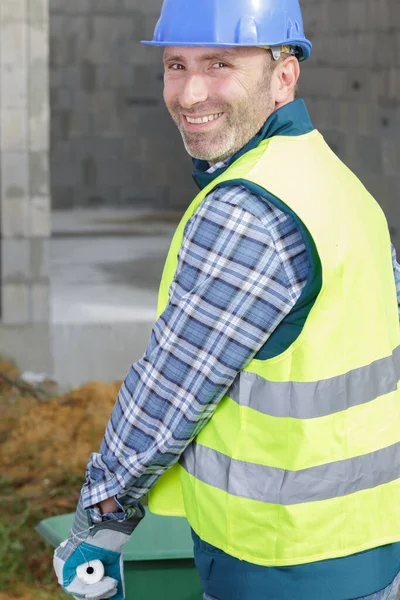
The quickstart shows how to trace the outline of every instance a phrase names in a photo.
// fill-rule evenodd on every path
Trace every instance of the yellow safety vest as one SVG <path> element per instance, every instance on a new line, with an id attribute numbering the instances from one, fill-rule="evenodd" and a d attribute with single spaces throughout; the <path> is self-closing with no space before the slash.
<path id="1" fill-rule="evenodd" d="M 281 208 L 297 216 L 315 244 L 322 267 L 322 288 L 298 338 L 282 353 L 268 360 L 254 360 L 243 370 L 206 425 L 176 465 L 161 478 L 150 495 L 150 511 L 160 514 L 184 515 L 200 538 L 233 556 L 259 565 L 274 566 L 294 565 L 345 556 L 400 540 L 400 397 L 398 387 L 400 368 L 400 335 L 397 299 L 391 257 L 391 244 L 386 220 L 376 201 L 330 149 L 317 130 L 305 135 L 272 137 L 241 157 L 198 195 L 185 214 L 172 243 L 160 289 L 159 314 L 166 308 L 185 225 L 215 186 L 240 183 L 261 194 L 269 193 L 282 200 Z"/>

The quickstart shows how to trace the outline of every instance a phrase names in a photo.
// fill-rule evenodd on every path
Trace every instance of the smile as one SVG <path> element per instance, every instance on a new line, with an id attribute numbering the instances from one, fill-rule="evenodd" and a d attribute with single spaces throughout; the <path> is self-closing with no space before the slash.
<path id="1" fill-rule="evenodd" d="M 218 119 L 225 113 L 217 113 L 219 114 L 210 115 L 202 117 L 196 118 L 192 118 L 188 116 L 185 116 L 185 120 L 186 119 L 188 123 L 195 124 L 201 124 L 210 122 Z"/>

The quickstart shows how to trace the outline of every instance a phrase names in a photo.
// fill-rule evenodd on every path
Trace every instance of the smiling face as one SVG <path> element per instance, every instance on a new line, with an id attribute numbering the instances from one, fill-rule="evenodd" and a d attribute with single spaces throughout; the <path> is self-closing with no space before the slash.
<path id="1" fill-rule="evenodd" d="M 239 48 L 210 48 L 168 47 L 164 53 L 165 82 L 164 97 L 167 107 L 181 134 L 187 151 L 192 157 L 208 161 L 211 165 L 232 155 L 246 145 L 261 128 L 271 113 L 277 108 L 276 87 L 273 83 L 276 69 L 272 69 L 272 55 L 264 49 L 247 47 Z"/>

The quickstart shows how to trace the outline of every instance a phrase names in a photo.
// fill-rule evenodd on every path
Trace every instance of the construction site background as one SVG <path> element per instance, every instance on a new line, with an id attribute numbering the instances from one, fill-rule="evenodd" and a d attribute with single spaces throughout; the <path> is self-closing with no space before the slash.
<path id="1" fill-rule="evenodd" d="M 180 136 L 162 103 L 163 73 L 160 49 L 140 46 L 140 40 L 151 39 L 163 0 L 50 0 L 50 100 L 52 116 L 52 142 L 51 163 L 53 208 L 131 206 L 151 208 L 155 210 L 182 210 L 196 191 L 191 176 L 191 163 L 182 145 Z M 305 99 L 315 126 L 322 131 L 333 148 L 357 174 L 388 211 L 394 229 L 400 225 L 396 203 L 400 187 L 399 126 L 400 77 L 400 5 L 398 0 L 301 0 L 306 34 L 313 43 L 312 56 L 302 67 L 299 92 Z"/>

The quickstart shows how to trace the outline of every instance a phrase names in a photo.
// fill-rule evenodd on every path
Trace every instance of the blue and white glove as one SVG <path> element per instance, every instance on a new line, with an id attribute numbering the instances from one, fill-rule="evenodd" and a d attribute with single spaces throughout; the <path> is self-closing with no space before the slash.
<path id="1" fill-rule="evenodd" d="M 66 592 L 76 599 L 93 600 L 101 600 L 111 598 L 115 600 L 124 600 L 125 596 L 122 548 L 144 515 L 144 511 L 138 509 L 133 516 L 129 516 L 129 511 L 125 520 L 108 520 L 97 524 L 93 523 L 89 512 L 79 503 L 72 529 L 68 538 L 54 552 L 54 568 L 60 584 Z"/>

